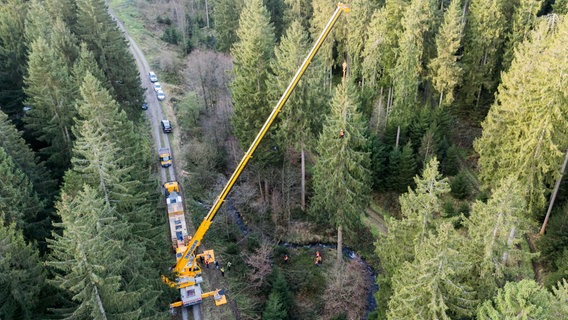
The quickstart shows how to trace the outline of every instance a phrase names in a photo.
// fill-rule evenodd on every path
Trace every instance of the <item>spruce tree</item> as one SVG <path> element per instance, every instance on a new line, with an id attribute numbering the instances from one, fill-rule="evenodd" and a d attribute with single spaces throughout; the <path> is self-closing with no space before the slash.
<path id="1" fill-rule="evenodd" d="M 28 48 L 24 40 L 25 26 L 25 18 L 29 2 L 21 0 L 4 0 L 0 6 L 0 106 L 4 112 L 12 118 L 21 110 L 24 97 L 23 90 L 23 79 L 26 72 L 26 55 Z"/>
<path id="2" fill-rule="evenodd" d="M 53 240 L 49 241 L 51 256 L 47 264 L 55 274 L 54 278 L 50 281 L 53 285 L 66 291 L 75 305 L 69 313 L 64 315 L 70 318 L 79 318 L 102 319 L 112 318 L 127 319 L 140 319 L 142 310 L 141 306 L 148 301 L 143 300 L 143 291 L 139 290 L 125 291 L 125 281 L 123 275 L 130 273 L 135 265 L 130 264 L 131 255 L 136 253 L 129 251 L 129 244 L 122 239 L 124 235 L 129 233 L 129 228 L 125 223 L 113 217 L 112 210 L 105 202 L 103 198 L 93 188 L 86 187 L 73 198 L 64 193 L 57 207 L 62 223 L 55 223 L 56 227 L 62 228 L 62 234 L 53 233 Z M 66 314 L 66 309 L 60 311 Z"/>
<path id="3" fill-rule="evenodd" d="M 464 24 L 462 17 L 462 9 L 461 0 L 452 0 L 447 10 L 444 15 L 444 21 L 437 34 L 436 39 L 437 56 L 429 62 L 428 66 L 434 87 L 440 94 L 438 106 L 441 107 L 451 105 L 454 100 L 454 91 L 456 87 L 461 81 L 463 72 L 461 64 L 458 60 L 459 59 L 458 52 L 461 46 Z"/>
<path id="4" fill-rule="evenodd" d="M 278 124 L 278 129 L 276 136 L 280 145 L 300 153 L 301 164 L 301 208 L 305 210 L 305 175 L 302 175 L 305 171 L 305 156 L 306 150 L 312 150 L 315 145 L 315 139 L 321 130 L 321 123 L 328 110 L 324 99 L 327 95 L 322 92 L 322 79 L 318 70 L 320 65 L 315 64 L 308 69 L 292 93 L 281 112 L 281 120 Z M 308 51 L 309 42 L 307 33 L 303 30 L 299 20 L 294 20 L 281 41 L 280 45 L 275 51 L 275 58 L 270 66 L 274 74 L 269 76 L 267 89 L 272 98 L 271 105 L 275 105 L 293 77 Z M 288 159 L 290 163 L 295 163 L 298 159 Z M 289 190 L 282 190 L 288 193 Z"/>
<path id="5" fill-rule="evenodd" d="M 369 1 L 363 0 L 355 0 L 349 2 L 350 12 L 346 17 L 346 24 L 350 26 L 346 36 L 346 51 L 349 60 L 350 76 L 358 81 L 362 78 L 362 54 L 366 41 L 368 22 L 372 14 L 372 5 Z"/>
<path id="6" fill-rule="evenodd" d="M 237 31 L 238 40 L 234 45 L 232 52 L 234 67 L 234 79 L 230 85 L 234 104 L 234 114 L 231 120 L 234 128 L 235 134 L 242 148 L 248 148 L 270 112 L 271 108 L 268 102 L 266 81 L 270 72 L 270 62 L 274 45 L 274 33 L 268 13 L 261 0 L 252 0 L 247 2 L 241 14 Z M 267 144 L 266 140 L 263 145 Z"/>
<path id="7" fill-rule="evenodd" d="M 368 204 L 371 183 L 370 178 L 370 158 L 369 147 L 366 135 L 366 127 L 361 114 L 357 109 L 354 96 L 355 90 L 354 85 L 347 85 L 344 74 L 343 85 L 337 88 L 332 103 L 332 112 L 326 119 L 322 133 L 319 138 L 317 149 L 319 156 L 314 167 L 314 196 L 312 200 L 313 212 L 322 221 L 327 221 L 338 230 L 338 255 L 337 262 L 341 262 L 343 230 L 349 235 L 360 222 L 360 215 Z"/>
<path id="8" fill-rule="evenodd" d="M 16 129 L 6 114 L 0 111 L 0 145 L 12 160 L 14 164 L 21 172 L 25 174 L 33 185 L 35 191 L 43 201 L 44 199 L 48 205 L 52 202 L 56 191 L 55 181 L 50 176 L 48 171 L 45 167 L 43 163 L 39 162 L 39 159 L 23 138 L 21 132 Z"/>
<path id="9" fill-rule="evenodd" d="M 480 306 L 477 312 L 477 319 L 481 320 L 506 319 L 557 319 L 550 316 L 550 310 L 552 299 L 551 294 L 534 281 L 525 279 L 518 282 L 509 282 L 502 288 L 492 300 L 488 300 Z"/>
<path id="10" fill-rule="evenodd" d="M 139 109 L 143 100 L 141 84 L 138 71 L 133 58 L 128 49 L 128 44 L 115 22 L 108 13 L 107 6 L 103 0 L 77 0 L 77 25 L 76 29 L 79 40 L 86 43 L 90 51 L 92 51 L 101 69 L 106 76 L 113 89 L 112 93 L 114 98 L 124 109 L 131 119 L 137 119 L 140 115 Z"/>
<path id="11" fill-rule="evenodd" d="M 70 77 L 70 72 L 60 53 L 51 48 L 46 40 L 38 37 L 31 45 L 31 51 L 28 58 L 28 74 L 25 79 L 26 104 L 32 107 L 24 119 L 27 127 L 38 140 L 46 144 L 40 151 L 46 160 L 46 164 L 51 168 L 57 177 L 62 176 L 64 170 L 69 164 L 71 149 L 74 138 L 71 131 L 75 114 L 73 84 Z"/>
<path id="12" fill-rule="evenodd" d="M 512 27 L 509 32 L 503 56 L 503 69 L 506 70 L 510 65 L 514 56 L 514 52 L 518 45 L 528 38 L 529 33 L 537 21 L 537 14 L 540 10 L 545 0 L 519 0 L 519 4 L 515 6 L 513 16 Z"/>
<path id="13" fill-rule="evenodd" d="M 502 81 L 496 99 L 486 119 L 482 124 L 483 128 L 482 136 L 475 141 L 474 148 L 479 154 L 480 177 L 486 186 L 493 186 L 502 179 L 511 175 L 516 176 L 521 184 L 526 187 L 529 210 L 535 218 L 541 216 L 546 202 L 546 196 L 558 175 L 568 142 L 568 106 L 565 102 L 565 89 L 568 85 L 568 80 L 564 75 L 568 67 L 568 50 L 564 44 L 568 42 L 568 18 L 556 17 L 549 21 L 544 19 L 528 40 L 520 46 L 509 70 L 502 75 Z"/>
<path id="14" fill-rule="evenodd" d="M 379 312 L 384 315 L 386 304 L 392 294 L 392 285 L 391 280 L 405 262 L 413 262 L 416 254 L 424 243 L 426 236 L 436 229 L 435 216 L 441 211 L 442 203 L 441 198 L 450 191 L 446 177 L 443 180 L 438 170 L 439 163 L 435 157 L 425 167 L 421 177 L 415 176 L 416 190 L 409 189 L 407 193 L 400 196 L 399 201 L 401 205 L 402 219 L 398 220 L 391 218 L 388 222 L 388 235 L 378 237 L 379 241 L 375 243 L 376 248 L 375 252 L 381 260 L 381 266 L 386 273 L 378 278 L 378 283 L 382 289 L 377 294 L 377 299 L 379 303 Z"/>
<path id="15" fill-rule="evenodd" d="M 310 25 L 310 21 L 313 13 L 312 1 L 308 0 L 284 0 L 285 5 L 284 18 L 284 22 L 287 27 L 289 27 L 293 20 L 299 20 L 304 30 L 308 30 Z"/>
<path id="16" fill-rule="evenodd" d="M 33 42 L 39 38 L 43 38 L 45 40 L 49 42 L 51 38 L 53 32 L 54 16 L 50 15 L 45 6 L 45 2 L 37 0 L 32 0 L 29 5 L 27 17 L 25 23 L 25 38 L 29 48 Z"/>
<path id="17" fill-rule="evenodd" d="M 493 296 L 498 288 L 504 285 L 505 278 L 515 275 L 515 261 L 511 262 L 505 257 L 519 258 L 521 253 L 515 244 L 520 243 L 525 230 L 526 223 L 521 217 L 526 207 L 526 202 L 523 197 L 521 186 L 513 177 L 502 181 L 500 186 L 494 190 L 493 195 L 486 204 L 478 200 L 474 205 L 470 217 L 463 222 L 468 231 L 468 245 L 464 251 L 472 265 L 472 277 L 475 281 L 476 290 L 481 300 L 487 299 Z"/>
<path id="18" fill-rule="evenodd" d="M 269 295 L 269 297 L 263 312 L 262 317 L 263 320 L 283 320 L 287 318 L 287 313 L 282 304 L 280 300 L 280 295 L 276 292 L 272 291 Z"/>
<path id="19" fill-rule="evenodd" d="M 38 319 L 38 314 L 37 307 L 41 298 L 46 298 L 41 296 L 40 292 L 45 281 L 42 264 L 39 258 L 39 254 L 35 247 L 25 241 L 21 231 L 12 223 L 8 222 L 3 214 L 0 215 L 0 235 L 0 318 L 5 319 Z"/>
<path id="20" fill-rule="evenodd" d="M 505 18 L 502 11 L 501 0 L 480 0 L 478 1 L 472 1 L 468 8 L 468 25 L 465 30 L 463 62 L 464 62 L 464 83 L 468 84 L 462 88 L 461 93 L 464 98 L 464 107 L 468 110 L 475 110 L 479 115 L 483 116 L 485 112 L 479 108 L 485 106 L 480 100 L 486 96 L 490 97 L 495 89 L 498 71 L 498 63 L 503 44 L 505 28 Z"/>
<path id="21" fill-rule="evenodd" d="M 228 52 L 236 41 L 237 39 L 236 30 L 235 26 L 238 25 L 240 12 L 243 5 L 243 0 L 234 1 L 236 0 L 214 0 L 213 3 L 214 8 L 213 12 L 213 16 L 215 24 L 215 29 L 217 37 L 217 43 L 216 41 L 217 50 L 224 52 Z"/>
<path id="22" fill-rule="evenodd" d="M 389 302 L 388 319 L 443 319 L 448 320 L 471 315 L 475 312 L 475 292 L 464 283 L 462 276 L 465 272 L 464 267 L 466 263 L 463 256 L 460 256 L 458 249 L 464 244 L 460 242 L 460 237 L 455 231 L 450 223 L 444 223 L 438 229 L 436 235 L 430 234 L 421 246 L 416 246 L 416 259 L 412 262 L 405 262 L 393 278 L 393 295 Z"/>
<path id="23" fill-rule="evenodd" d="M 425 35 L 430 29 L 434 15 L 435 3 L 431 1 L 417 0 L 412 0 L 406 10 L 403 17 L 402 24 L 403 29 L 399 38 L 399 47 L 397 53 L 397 61 L 393 71 L 394 93 L 394 99 L 392 112 L 389 117 L 393 125 L 399 125 L 405 127 L 409 124 L 412 115 L 416 112 L 418 99 L 418 88 L 422 81 L 423 71 L 423 61 Z"/>
<path id="24" fill-rule="evenodd" d="M 27 240 L 32 239 L 38 240 L 43 239 L 46 235 L 44 230 L 35 224 L 38 220 L 38 213 L 44 209 L 44 205 L 35 192 L 31 183 L 26 175 L 16 167 L 14 163 L 7 153 L 0 146 L 0 175 L 4 181 L 0 187 L 0 213 L 4 213 L 4 219 L 3 223 L 7 225 L 14 223 L 20 230 L 24 231 Z"/>

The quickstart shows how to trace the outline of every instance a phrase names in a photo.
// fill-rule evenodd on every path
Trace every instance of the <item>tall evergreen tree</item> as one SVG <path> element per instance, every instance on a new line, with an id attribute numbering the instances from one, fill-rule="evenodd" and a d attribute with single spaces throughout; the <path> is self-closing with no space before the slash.
<path id="1" fill-rule="evenodd" d="M 32 224 L 38 220 L 38 214 L 44 207 L 43 203 L 34 191 L 31 183 L 26 175 L 15 166 L 12 160 L 2 147 L 0 150 L 0 174 L 3 178 L 3 183 L 0 187 L 0 212 L 4 214 L 4 222 L 6 225 L 14 223 L 19 229 L 25 231 L 27 240 L 35 233 L 34 239 L 40 239 L 47 235 L 41 234 L 43 230 Z"/>
<path id="2" fill-rule="evenodd" d="M 51 257 L 47 264 L 52 269 L 56 276 L 50 282 L 57 287 L 67 291 L 75 305 L 71 312 L 65 315 L 69 318 L 79 318 L 102 319 L 114 318 L 125 319 L 139 319 L 142 311 L 141 307 L 145 302 L 141 291 L 126 291 L 124 280 L 122 276 L 128 269 L 134 267 L 127 262 L 132 259 L 128 250 L 129 246 L 122 238 L 124 234 L 128 234 L 128 226 L 114 217 L 111 209 L 94 189 L 87 186 L 77 196 L 73 198 L 64 193 L 57 207 L 62 222 L 54 225 L 63 229 L 62 234 L 53 233 L 54 239 L 49 241 L 52 252 Z"/>
<path id="3" fill-rule="evenodd" d="M 239 17 L 243 4 L 242 0 L 234 1 L 236 0 L 214 0 L 213 3 L 214 8 L 213 11 L 213 16 L 215 24 L 215 29 L 217 37 L 217 41 L 216 45 L 218 50 L 224 52 L 228 52 L 237 40 L 236 28 L 235 27 L 239 22 Z"/>
<path id="4" fill-rule="evenodd" d="M 26 104 L 32 107 L 25 118 L 27 126 L 40 142 L 44 142 L 47 146 L 40 151 L 46 159 L 47 165 L 51 167 L 56 176 L 61 176 L 63 171 L 69 164 L 72 144 L 74 138 L 71 131 L 75 114 L 73 84 L 70 78 L 70 73 L 61 54 L 50 48 L 46 40 L 39 38 L 32 43 L 29 58 L 29 65 L 28 74 L 25 79 L 25 92 L 27 96 Z"/>
<path id="5" fill-rule="evenodd" d="M 39 195 L 42 200 L 46 200 L 49 206 L 56 191 L 55 181 L 50 176 L 43 163 L 40 163 L 38 158 L 24 140 L 21 132 L 16 129 L 6 114 L 0 111 L 0 146 L 10 157 L 17 168 L 29 178 L 33 185 L 35 192 Z"/>
<path id="6" fill-rule="evenodd" d="M 344 73 L 343 85 L 337 88 L 332 103 L 332 112 L 325 121 L 323 131 L 319 139 L 317 149 L 319 156 L 314 167 L 314 196 L 312 200 L 313 209 L 322 221 L 327 221 L 338 230 L 338 253 L 337 262 L 341 262 L 343 231 L 350 234 L 360 221 L 360 213 L 363 212 L 369 201 L 370 185 L 370 156 L 365 124 L 355 102 L 354 94 L 356 90 L 353 85 L 347 85 Z"/>
<path id="7" fill-rule="evenodd" d="M 528 38 L 529 33 L 533 28 L 537 20 L 537 14 L 540 10 L 545 0 L 519 0 L 519 4 L 514 9 L 512 27 L 509 33 L 503 57 L 503 69 L 507 70 L 512 61 L 514 55 L 514 51 L 521 42 Z"/>
<path id="8" fill-rule="evenodd" d="M 568 18 L 557 17 L 550 21 L 542 21 L 529 40 L 520 46 L 509 70 L 502 75 L 502 80 L 496 100 L 483 124 L 483 135 L 474 142 L 474 148 L 480 154 L 479 164 L 481 168 L 480 178 L 487 186 L 493 186 L 502 179 L 510 175 L 516 176 L 521 184 L 526 186 L 529 210 L 535 216 L 540 216 L 546 202 L 546 195 L 559 173 L 564 153 L 568 145 L 568 105 L 565 98 L 565 89 L 568 85 L 568 79 L 564 76 L 568 71 L 568 49 L 563 44 L 568 42 Z"/>
<path id="9" fill-rule="evenodd" d="M 350 73 L 350 77 L 359 81 L 362 77 L 362 54 L 366 41 L 368 25 L 368 22 L 372 14 L 372 4 L 366 0 L 355 0 L 349 2 L 350 12 L 346 17 L 346 24 L 350 26 L 346 36 L 346 51 L 348 58 Z"/>
<path id="10" fill-rule="evenodd" d="M 477 319 L 483 320 L 504 319 L 557 319 L 550 316 L 550 309 L 552 297 L 547 291 L 534 281 L 525 279 L 518 282 L 508 282 L 503 289 L 500 289 L 497 295 L 492 300 L 489 300 L 479 307 L 477 314 Z"/>
<path id="11" fill-rule="evenodd" d="M 334 45 L 337 40 L 339 31 L 337 30 L 341 25 L 339 22 L 336 27 L 331 30 L 326 39 L 322 44 L 318 52 L 317 60 L 322 61 L 325 68 L 323 76 L 325 80 L 325 88 L 332 92 L 332 69 L 336 62 L 334 60 Z M 337 3 L 331 0 L 314 0 L 312 3 L 313 13 L 310 25 L 310 34 L 312 39 L 317 39 L 328 22 L 333 13 L 337 7 Z"/>
<path id="12" fill-rule="evenodd" d="M 125 110 L 131 119 L 135 119 L 140 116 L 139 108 L 143 100 L 141 84 L 138 71 L 135 64 L 134 59 L 128 50 L 128 44 L 115 22 L 108 13 L 107 6 L 104 0 L 77 0 L 77 34 L 80 41 L 87 43 L 88 47 L 94 54 L 100 67 L 113 88 L 113 97 Z"/>
<path id="13" fill-rule="evenodd" d="M 380 312 L 385 315 L 384 309 L 392 293 L 392 285 L 391 280 L 405 262 L 414 262 L 416 252 L 420 250 L 427 235 L 434 231 L 437 223 L 434 219 L 441 209 L 442 205 L 441 197 L 449 192 L 449 185 L 446 178 L 442 179 L 438 169 L 439 162 L 434 157 L 425 167 L 421 177 L 415 176 L 416 190 L 408 189 L 408 193 L 401 195 L 399 199 L 403 218 L 399 220 L 391 219 L 388 223 L 389 233 L 385 236 L 381 236 L 376 244 L 376 253 L 381 260 L 381 266 L 385 271 L 385 275 L 378 277 L 378 283 L 382 289 L 377 294 Z"/>
<path id="14" fill-rule="evenodd" d="M 440 93 L 439 103 L 439 107 L 451 105 L 454 100 L 454 91 L 461 80 L 463 71 L 459 61 L 458 50 L 460 49 L 464 25 L 462 18 L 461 0 L 452 0 L 447 10 L 444 15 L 444 21 L 438 32 L 436 37 L 437 57 L 431 60 L 428 65 L 434 88 Z"/>
<path id="15" fill-rule="evenodd" d="M 436 235 L 431 234 L 424 240 L 423 245 L 416 247 L 416 259 L 412 262 L 405 262 L 393 278 L 393 295 L 389 302 L 388 319 L 452 319 L 458 317 L 469 316 L 473 314 L 475 305 L 474 292 L 464 283 L 462 277 L 466 264 L 463 257 L 459 255 L 458 249 L 464 244 L 459 242 L 459 236 L 455 231 L 450 223 L 445 223 L 439 227 Z"/>
<path id="16" fill-rule="evenodd" d="M 30 244 L 25 242 L 21 231 L 16 227 L 14 223 L 0 223 L 0 318 L 5 319 L 37 319 L 38 315 L 36 308 L 41 297 L 40 292 L 45 281 L 42 265 L 37 250 Z M 0 213 L 0 221 L 7 222 L 4 215 Z"/>
<path id="17" fill-rule="evenodd" d="M 508 261 L 507 257 L 519 257 L 520 251 L 515 245 L 522 240 L 526 224 L 521 217 L 526 207 L 526 202 L 523 197 L 521 186 L 513 177 L 502 181 L 501 185 L 495 189 L 491 199 L 486 203 L 478 201 L 474 205 L 471 215 L 464 223 L 468 231 L 468 245 L 464 251 L 468 256 L 473 268 L 471 272 L 479 296 L 482 301 L 493 296 L 498 288 L 503 286 L 506 276 L 515 275 L 510 270 L 515 268 L 516 263 Z"/>
<path id="18" fill-rule="evenodd" d="M 32 0 L 29 5 L 27 17 L 25 23 L 25 39 L 29 46 L 36 40 L 39 38 L 43 38 L 45 40 L 49 42 L 51 38 L 52 33 L 53 29 L 54 18 L 47 10 L 45 6 L 45 2 L 37 0 Z"/>
<path id="19" fill-rule="evenodd" d="M 241 15 L 237 32 L 238 40 L 232 50 L 235 76 L 231 84 L 232 94 L 234 105 L 234 113 L 232 120 L 235 134 L 243 148 L 248 148 L 270 111 L 266 90 L 267 86 L 266 82 L 270 69 L 270 61 L 274 46 L 274 33 L 268 12 L 260 0 L 247 1 Z"/>
<path id="20" fill-rule="evenodd" d="M 464 98 L 464 107 L 479 112 L 480 110 L 482 94 L 491 96 L 495 88 L 498 72 L 497 68 L 504 37 L 505 27 L 505 20 L 501 5 L 502 0 L 480 0 L 478 1 L 472 1 L 468 8 L 468 25 L 466 28 L 464 43 L 464 53 L 463 57 L 464 65 L 464 81 L 468 84 L 461 89 Z"/>
<path id="21" fill-rule="evenodd" d="M 296 20 L 300 21 L 301 25 L 304 30 L 308 30 L 313 12 L 312 2 L 309 0 L 284 0 L 285 5 L 286 5 L 284 13 L 284 22 L 288 29 L 292 22 Z"/>
<path id="22" fill-rule="evenodd" d="M 282 111 L 277 134 L 279 144 L 300 152 L 301 156 L 302 187 L 301 194 L 301 206 L 304 210 L 305 200 L 305 151 L 313 148 L 315 144 L 315 139 L 321 130 L 320 125 L 324 116 L 328 112 L 326 103 L 322 97 L 327 97 L 325 93 L 317 94 L 322 91 L 320 72 L 316 69 L 320 65 L 312 65 L 295 88 Z M 279 99 L 300 66 L 308 51 L 309 42 L 307 33 L 303 31 L 299 20 L 294 20 L 282 40 L 280 45 L 275 51 L 275 59 L 271 65 L 274 75 L 269 75 L 268 86 L 268 91 L 273 99 Z M 296 158 L 289 161 L 295 162 Z M 272 105 L 278 101 L 274 100 Z"/>
<path id="23" fill-rule="evenodd" d="M 23 90 L 23 81 L 26 70 L 26 53 L 28 49 L 25 41 L 23 41 L 25 29 L 25 19 L 28 6 L 28 2 L 21 0 L 4 0 L 0 6 L 0 104 L 0 108 L 11 117 L 14 117 L 21 109 L 24 98 Z"/>
<path id="24" fill-rule="evenodd" d="M 423 72 L 424 38 L 426 33 L 430 29 L 434 15 L 435 5 L 434 1 L 413 0 L 407 8 L 404 15 L 402 22 L 403 31 L 401 32 L 397 54 L 397 61 L 393 71 L 394 93 L 394 99 L 391 116 L 389 115 L 393 125 L 400 125 L 404 127 L 408 125 L 413 114 L 416 112 L 417 106 L 422 104 L 418 101 L 418 88 L 422 81 Z"/>

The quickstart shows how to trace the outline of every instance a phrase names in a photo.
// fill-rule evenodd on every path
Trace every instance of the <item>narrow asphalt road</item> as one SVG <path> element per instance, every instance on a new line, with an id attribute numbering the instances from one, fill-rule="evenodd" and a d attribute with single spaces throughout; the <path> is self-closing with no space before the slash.
<path id="1" fill-rule="evenodd" d="M 152 84 L 149 79 L 148 74 L 151 69 L 144 55 L 136 43 L 132 38 L 123 24 L 116 16 L 109 7 L 108 11 L 117 23 L 118 26 L 128 40 L 130 45 L 129 48 L 136 62 L 139 71 L 142 87 L 146 89 L 144 95 L 145 100 L 148 105 L 147 115 L 150 121 L 152 138 L 154 143 L 156 160 L 158 163 L 158 154 L 157 150 L 160 148 L 169 148 L 173 157 L 173 151 L 170 146 L 169 138 L 167 134 L 161 132 L 161 120 L 164 118 L 160 101 L 158 100 Z M 176 180 L 175 170 L 173 165 L 167 168 L 160 168 L 160 182 L 163 184 L 168 181 L 172 181 Z M 193 320 L 201 320 L 201 309 L 198 304 L 196 307 L 192 307 Z M 189 320 L 188 308 L 182 308 L 182 313 L 181 315 L 183 320 Z"/>

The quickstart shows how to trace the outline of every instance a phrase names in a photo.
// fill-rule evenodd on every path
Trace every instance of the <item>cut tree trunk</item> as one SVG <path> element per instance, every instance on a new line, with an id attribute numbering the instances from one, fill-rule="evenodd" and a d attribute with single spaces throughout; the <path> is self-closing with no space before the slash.
<path id="1" fill-rule="evenodd" d="M 340 224 L 338 227 L 338 235 L 337 254 L 337 265 L 341 265 L 340 264 L 342 260 L 342 227 Z"/>

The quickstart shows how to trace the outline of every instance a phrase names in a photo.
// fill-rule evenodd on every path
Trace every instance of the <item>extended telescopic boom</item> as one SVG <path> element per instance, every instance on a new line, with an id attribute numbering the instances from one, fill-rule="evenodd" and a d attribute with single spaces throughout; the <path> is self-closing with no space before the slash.
<path id="1" fill-rule="evenodd" d="M 196 256 L 195 251 L 211 224 L 213 219 L 250 159 L 283 106 L 286 102 L 310 63 L 335 24 L 342 12 L 349 12 L 349 7 L 340 2 L 329 21 L 316 41 L 313 47 L 307 56 L 273 110 L 240 162 L 206 216 L 200 225 L 183 255 L 172 270 L 179 274 L 183 274 L 182 270 L 191 262 L 191 265 L 195 265 Z"/>

